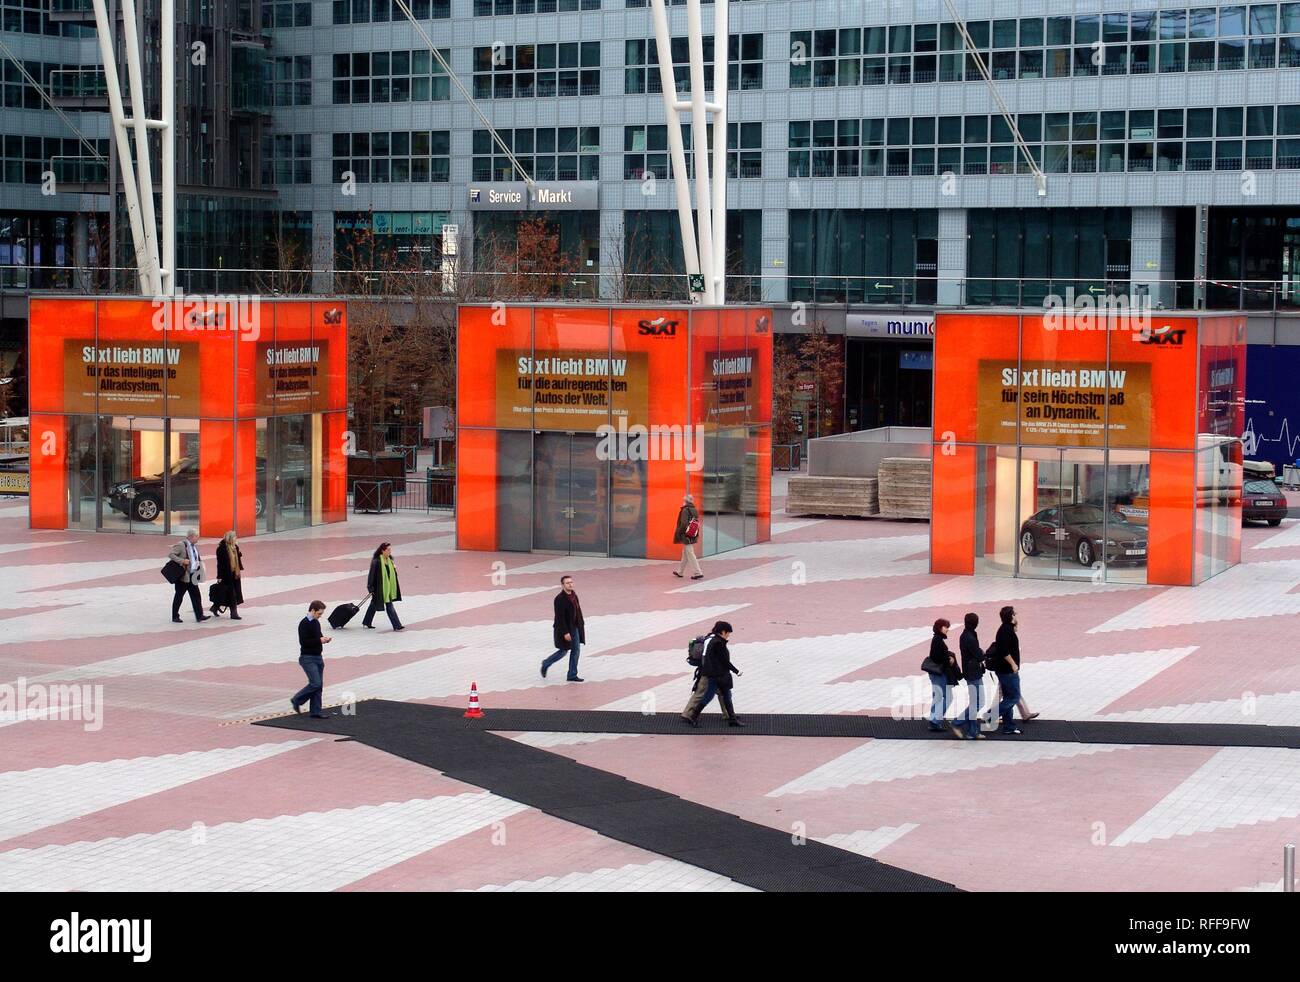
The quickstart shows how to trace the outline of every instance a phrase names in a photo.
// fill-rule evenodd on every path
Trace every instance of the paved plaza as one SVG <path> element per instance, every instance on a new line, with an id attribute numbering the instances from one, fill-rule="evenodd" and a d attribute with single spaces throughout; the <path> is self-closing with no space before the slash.
<path id="1" fill-rule="evenodd" d="M 930 693 L 919 671 L 934 619 L 978 611 L 990 641 L 999 606 L 1014 602 L 1020 614 L 1025 697 L 1048 720 L 1169 723 L 1163 745 L 695 734 L 504 731 L 501 736 L 733 815 L 970 890 L 1279 890 L 1283 844 L 1300 838 L 1300 750 L 1177 744 L 1179 732 L 1198 723 L 1294 725 L 1300 717 L 1300 521 L 1244 529 L 1243 564 L 1195 589 L 930 576 L 927 526 L 923 523 L 786 519 L 778 481 L 772 541 L 706 561 L 703 582 L 678 581 L 664 562 L 456 552 L 450 514 L 351 516 L 346 524 L 247 539 L 244 621 L 169 622 L 171 590 L 158 574 L 171 541 L 155 536 L 28 531 L 25 500 L 0 500 L 0 684 L 103 686 L 102 718 L 95 721 L 0 715 L 0 888 L 46 890 L 751 890 L 723 875 L 615 840 L 403 758 L 327 733 L 253 726 L 250 719 L 287 712 L 289 695 L 302 685 L 294 626 L 312 598 L 334 605 L 363 595 L 368 559 L 379 540 L 392 540 L 402 583 L 404 633 L 362 629 L 359 617 L 326 647 L 326 701 L 365 711 L 367 698 L 462 708 L 475 681 L 488 717 L 501 709 L 679 711 L 691 682 L 683 645 L 720 618 L 733 622 L 739 714 L 922 714 Z M 539 660 L 551 651 L 551 600 L 562 572 L 573 574 L 588 622 L 580 685 L 538 675 Z"/>

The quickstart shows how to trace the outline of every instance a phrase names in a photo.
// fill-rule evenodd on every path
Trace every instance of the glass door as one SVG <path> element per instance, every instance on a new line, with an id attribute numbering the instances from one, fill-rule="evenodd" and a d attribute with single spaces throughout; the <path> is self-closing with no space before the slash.
<path id="1" fill-rule="evenodd" d="M 99 525 L 98 511 L 103 487 L 100 483 L 108 475 L 100 476 L 96 418 L 92 416 L 68 416 L 66 421 L 68 454 L 67 460 L 68 524 L 69 529 L 96 530 Z"/>
<path id="2" fill-rule="evenodd" d="M 1063 508 L 1074 503 L 1068 491 L 1062 487 L 1061 450 L 1026 448 L 1021 451 L 1022 465 L 1019 472 L 1019 513 L 1022 517 L 1018 530 L 1017 575 L 1021 577 L 1055 579 L 1060 577 L 1061 559 Z"/>
<path id="3" fill-rule="evenodd" d="M 308 448 L 311 438 L 311 415 L 290 415 L 268 419 L 266 445 L 267 453 L 265 464 L 259 459 L 258 464 L 259 470 L 264 470 L 269 508 L 268 531 L 279 531 L 305 527 L 311 524 L 311 473 L 308 464 Z"/>
<path id="4" fill-rule="evenodd" d="M 597 452 L 598 439 L 595 435 L 537 432 L 534 445 L 533 526 L 533 551 L 578 555 L 609 555 L 609 481 L 608 462 L 599 459 Z"/>
<path id="5" fill-rule="evenodd" d="M 101 499 L 99 504 L 100 530 L 164 534 L 167 530 L 166 513 L 169 462 L 164 432 L 164 420 L 130 416 L 100 416 L 98 429 L 99 486 Z"/>

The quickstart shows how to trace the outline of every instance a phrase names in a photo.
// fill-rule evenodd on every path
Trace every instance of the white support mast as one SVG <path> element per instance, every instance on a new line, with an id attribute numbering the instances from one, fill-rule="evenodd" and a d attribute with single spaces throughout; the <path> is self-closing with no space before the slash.
<path id="1" fill-rule="evenodd" d="M 665 108 L 667 133 L 686 270 L 699 289 L 691 288 L 692 302 L 718 306 L 725 302 L 726 228 L 727 99 L 729 52 L 728 23 L 728 0 L 714 0 L 714 89 L 712 102 L 706 99 L 701 0 L 687 0 L 687 40 L 689 60 L 689 89 L 686 100 L 678 100 L 672 61 L 671 44 L 665 0 L 650 0 L 658 52 L 658 63 Z M 683 111 L 691 114 L 696 213 L 692 221 L 687 171 L 685 164 L 680 115 Z"/>
<path id="2" fill-rule="evenodd" d="M 161 0 L 160 13 L 160 119 L 148 119 L 143 77 L 136 0 L 122 0 L 121 6 L 131 117 L 125 115 L 116 56 L 115 36 L 104 0 L 92 0 L 108 95 L 111 125 L 121 164 L 122 179 L 142 295 L 172 295 L 175 291 L 175 0 Z M 153 197 L 153 172 L 148 136 L 150 129 L 161 132 L 162 250 Z M 135 151 L 133 156 L 129 134 L 134 133 Z"/>

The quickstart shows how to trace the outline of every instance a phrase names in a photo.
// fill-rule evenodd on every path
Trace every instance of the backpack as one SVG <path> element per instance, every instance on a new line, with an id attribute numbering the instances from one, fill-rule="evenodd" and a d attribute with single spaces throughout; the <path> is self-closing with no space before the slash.
<path id="1" fill-rule="evenodd" d="M 998 651 L 996 639 L 988 645 L 984 652 L 984 663 L 986 668 L 990 670 L 996 671 L 997 666 L 1001 665 L 1001 657 Z"/>
<path id="2" fill-rule="evenodd" d="M 687 661 L 688 665 L 699 668 L 702 664 L 702 658 L 709 636 L 698 636 L 688 643 L 688 652 Z"/>
<path id="3" fill-rule="evenodd" d="M 698 538 L 700 530 L 700 524 L 698 518 L 692 518 L 688 523 L 684 532 L 685 539 L 694 539 Z"/>

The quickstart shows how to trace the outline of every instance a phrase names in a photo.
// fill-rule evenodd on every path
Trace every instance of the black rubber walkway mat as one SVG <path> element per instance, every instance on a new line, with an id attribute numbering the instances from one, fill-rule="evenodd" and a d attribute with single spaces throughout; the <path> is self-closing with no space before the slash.
<path id="1" fill-rule="evenodd" d="M 767 891 L 863 891 L 894 892 L 955 891 L 953 885 L 821 843 L 796 839 L 784 831 L 744 820 L 739 817 L 497 735 L 489 729 L 591 729 L 553 726 L 567 713 L 546 714 L 550 725 L 521 725 L 519 716 L 502 711 L 490 719 L 466 721 L 458 711 L 438 707 L 371 700 L 356 704 L 356 714 L 319 720 L 296 714 L 253 724 L 343 736 L 440 771 L 454 778 L 637 847 L 723 875 L 739 883 Z M 578 714 L 604 716 L 604 732 L 662 732 L 626 729 L 627 717 L 654 720 L 634 714 Z M 611 729 L 623 718 L 624 729 Z"/>
<path id="2" fill-rule="evenodd" d="M 879 739 L 954 740 L 950 731 L 930 732 L 923 720 L 861 715 L 763 714 L 741 715 L 745 727 L 729 727 L 720 714 L 706 713 L 700 717 L 700 728 L 690 727 L 677 713 L 643 714 L 631 712 L 516 709 L 495 709 L 471 725 L 498 731 L 584 732 L 591 733 L 870 738 Z M 1070 721 L 1039 719 L 1021 724 L 1021 736 L 1004 736 L 996 732 L 987 734 L 988 740 L 1227 747 L 1276 747 L 1300 749 L 1300 728 L 1254 724 L 1193 724 L 1114 721 Z M 443 707 L 421 706 L 424 710 L 460 719 L 460 712 Z"/>

